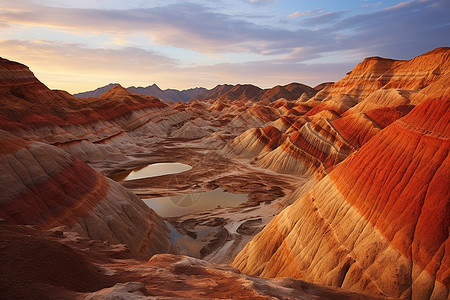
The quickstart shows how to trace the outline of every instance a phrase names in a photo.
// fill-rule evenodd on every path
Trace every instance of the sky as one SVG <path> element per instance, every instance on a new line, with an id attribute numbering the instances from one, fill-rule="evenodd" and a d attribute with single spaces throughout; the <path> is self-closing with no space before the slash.
<path id="1" fill-rule="evenodd" d="M 91 90 L 109 83 L 119 83 L 125 86 L 147 86 L 155 83 L 163 89 L 170 88 L 183 89 L 198 87 L 212 88 L 218 84 L 250 83 L 265 88 L 296 82 L 314 86 L 325 81 L 337 81 L 366 57 L 377 56 L 399 59 L 409 59 L 438 47 L 450 45 L 450 0 L 412 0 L 408 1 L 382 0 L 228 0 L 207 1 L 203 0 L 182 1 L 174 0 L 155 1 L 133 0 L 80 0 L 74 1 L 52 0 L 0 0 L 0 57 L 26 64 L 44 84 L 53 89 L 62 89 L 73 93 Z"/>

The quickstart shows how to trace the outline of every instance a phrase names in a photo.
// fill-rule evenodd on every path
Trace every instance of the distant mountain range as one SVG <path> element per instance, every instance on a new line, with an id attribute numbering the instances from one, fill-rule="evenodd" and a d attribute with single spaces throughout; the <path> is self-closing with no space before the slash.
<path id="1" fill-rule="evenodd" d="M 252 99 L 256 101 L 267 100 L 271 102 L 281 98 L 285 98 L 289 100 L 295 100 L 305 92 L 310 98 L 321 89 L 322 85 L 313 88 L 303 84 L 297 83 L 292 83 L 282 86 L 278 85 L 270 89 L 262 89 L 256 86 L 249 84 L 228 85 L 230 84 L 217 85 L 215 88 L 209 90 L 205 88 L 200 87 L 183 90 L 169 89 L 162 90 L 155 84 L 145 87 L 137 87 L 133 86 L 126 88 L 130 92 L 143 95 L 156 97 L 166 102 L 186 102 L 190 100 L 208 100 L 212 99 L 231 100 L 248 100 Z M 118 83 L 112 83 L 91 91 L 74 94 L 74 96 L 79 98 L 98 97 L 119 85 Z"/>
<path id="2" fill-rule="evenodd" d="M 195 97 L 201 96 L 208 93 L 209 90 L 205 88 L 193 88 L 185 90 L 168 89 L 162 90 L 155 84 L 145 87 L 137 87 L 133 86 L 126 88 L 129 91 L 138 94 L 149 96 L 153 96 L 158 98 L 166 102 L 186 102 Z M 114 88 L 116 86 L 120 84 L 116 83 L 111 83 L 105 86 L 100 87 L 92 91 L 88 91 L 80 93 L 74 94 L 74 96 L 79 98 L 98 97 Z"/>

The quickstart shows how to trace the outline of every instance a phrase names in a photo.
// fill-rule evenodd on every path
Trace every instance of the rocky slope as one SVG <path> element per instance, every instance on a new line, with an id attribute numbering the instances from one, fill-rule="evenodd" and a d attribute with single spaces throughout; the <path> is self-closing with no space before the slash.
<path id="1" fill-rule="evenodd" d="M 441 47 L 428 52 L 413 59 L 402 61 L 377 57 L 366 58 L 363 62 L 359 64 L 341 80 L 321 90 L 318 96 L 326 97 L 332 94 L 337 95 L 342 94 L 346 94 L 361 101 L 375 91 L 381 89 L 400 89 L 408 91 L 417 91 L 423 89 L 440 78 L 444 73 L 448 72 L 450 61 L 449 47 Z"/>
<path id="2" fill-rule="evenodd" d="M 236 138 L 234 144 L 238 145 L 234 151 L 236 153 L 255 153 L 254 160 L 259 166 L 287 174 L 316 175 L 320 178 L 331 171 L 334 166 L 356 151 L 390 124 L 409 113 L 413 107 L 428 98 L 448 97 L 450 48 L 439 48 L 407 61 L 399 61 L 376 57 L 368 58 L 358 65 L 342 79 L 335 83 L 324 84 L 317 94 L 304 93 L 297 101 L 285 101 L 280 99 L 269 105 L 277 110 L 277 114 L 271 114 L 277 119 L 271 123 L 265 124 L 274 126 L 286 134 L 285 141 L 272 151 L 259 152 L 260 145 L 256 146 L 252 141 L 257 138 L 257 131 L 251 130 Z"/>
<path id="3" fill-rule="evenodd" d="M 193 100 L 212 100 L 216 101 L 219 100 L 224 102 L 243 101 L 251 101 L 269 103 L 284 97 L 289 100 L 297 100 L 303 93 L 310 97 L 314 96 L 317 92 L 315 89 L 303 84 L 295 83 L 291 83 L 284 86 L 279 85 L 269 89 L 262 89 L 253 85 L 249 84 L 242 85 L 240 84 L 234 86 L 230 85 L 219 85 L 207 93 L 203 95 L 195 97 Z"/>
<path id="4" fill-rule="evenodd" d="M 449 256 L 445 254 L 449 246 L 450 208 L 449 186 L 450 114 L 450 101 L 446 99 L 428 99 L 412 110 L 409 114 L 395 122 L 368 141 L 361 149 L 338 166 L 306 194 L 272 220 L 261 233 L 256 236 L 235 259 L 233 265 L 246 273 L 268 277 L 292 277 L 353 290 L 396 297 L 419 299 L 446 299 L 449 295 Z"/>
<path id="5" fill-rule="evenodd" d="M 80 98 L 98 97 L 107 92 L 108 92 L 115 87 L 121 84 L 117 83 L 111 83 L 109 84 L 95 89 L 95 90 L 77 93 L 72 95 L 75 97 Z"/>
<path id="6" fill-rule="evenodd" d="M 132 136 L 140 136 L 144 133 L 151 136 L 167 136 L 175 125 L 183 122 L 190 117 L 186 113 L 175 110 L 156 98 L 138 95 L 131 93 L 118 85 L 100 97 L 83 100 L 78 99 L 65 92 L 50 90 L 35 78 L 33 74 L 26 66 L 16 63 L 0 59 L 0 97 L 2 101 L 0 108 L 0 128 L 25 139 L 39 140 L 64 149 L 73 155 L 85 161 L 91 162 L 109 160 L 113 162 L 127 160 L 122 153 L 128 149 L 136 147 Z"/>
<path id="7" fill-rule="evenodd" d="M 44 230 L 64 225 L 86 237 L 116 244 L 120 243 L 125 244 L 137 255 L 141 257 L 149 257 L 154 254 L 171 252 L 171 244 L 169 240 L 169 230 L 160 217 L 143 203 L 140 199 L 117 183 L 105 177 L 88 166 L 83 162 L 57 147 L 40 142 L 26 141 L 1 130 L 0 135 L 0 217 L 12 224 L 24 224 L 35 225 Z"/>
<path id="8" fill-rule="evenodd" d="M 0 224 L 0 294 L 3 299 L 147 299 L 327 299 L 382 299 L 365 295 L 322 286 L 294 279 L 270 280 L 243 275 L 237 270 L 225 265 L 217 265 L 189 257 L 165 254 L 153 256 L 149 261 L 136 260 L 124 247 L 107 245 L 80 237 L 64 228 L 58 228 L 47 232 L 43 232 L 27 226 L 11 226 Z"/>
<path id="9" fill-rule="evenodd" d="M 32 224 L 44 229 L 65 225 L 87 237 L 109 242 L 125 244 L 137 255 L 149 258 L 152 254 L 172 251 L 168 237 L 169 231 L 163 220 L 126 189 L 95 171 L 84 163 L 96 161 L 114 163 L 120 161 L 128 161 L 125 150 L 136 147 L 132 135 L 139 135 L 144 129 L 147 134 L 167 135 L 171 125 L 186 119 L 186 115 L 170 108 L 158 99 L 134 95 L 119 86 L 98 98 L 81 101 L 64 92 L 50 90 L 35 78 L 32 72 L 24 65 L 0 59 L 0 96 L 2 100 L 0 108 L 1 182 L 0 216 L 12 224 Z"/>
<path id="10" fill-rule="evenodd" d="M 333 288 L 327 289 L 297 279 L 378 295 L 409 299 L 444 299 L 449 297 L 449 198 L 450 74 L 449 70 L 450 48 L 440 48 L 408 61 L 373 58 L 366 59 L 339 82 L 321 84 L 314 89 L 295 83 L 266 90 L 250 85 L 218 86 L 200 99 L 167 104 L 154 97 L 137 95 L 117 85 L 95 98 L 78 99 L 63 91 L 52 91 L 36 79 L 26 66 L 0 58 L 0 220 L 13 225 L 1 231 L 10 246 L 21 240 L 36 244 L 40 254 L 54 257 L 59 263 L 50 263 L 41 280 L 33 271 L 43 267 L 32 256 L 17 264 L 33 266 L 25 277 L 25 267 L 0 284 L 0 291 L 6 294 L 14 284 L 28 291 L 27 284 L 44 296 L 96 299 L 112 297 L 271 298 L 348 298 L 361 296 Z M 289 277 L 297 278 L 271 280 L 244 275 L 231 268 L 181 256 L 163 255 L 146 262 L 135 259 L 172 251 L 167 224 L 130 191 L 147 198 L 202 192 L 217 188 L 229 192 L 247 194 L 247 202 L 234 207 L 221 207 L 166 219 L 177 233 L 200 245 L 200 256 L 212 262 L 230 262 L 242 248 L 233 265 L 246 273 L 266 277 Z M 116 183 L 101 175 L 132 168 L 155 162 L 183 162 L 193 168 L 183 173 Z M 17 247 L 0 247 L 7 271 L 15 249 L 24 255 L 23 244 L 17 243 Z M 67 257 L 75 271 L 72 278 L 60 270 L 60 256 Z M 84 272 L 95 282 L 86 285 L 77 275 Z M 48 232 L 22 227 L 17 224 L 30 224 Z M 116 245 L 110 247 L 95 239 Z"/>

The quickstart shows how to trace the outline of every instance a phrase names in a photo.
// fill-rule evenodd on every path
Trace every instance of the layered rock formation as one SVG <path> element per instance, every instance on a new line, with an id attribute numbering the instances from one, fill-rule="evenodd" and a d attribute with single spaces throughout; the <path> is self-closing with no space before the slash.
<path id="1" fill-rule="evenodd" d="M 100 97 L 83 100 L 78 99 L 65 92 L 50 90 L 35 78 L 33 74 L 26 66 L 16 63 L 0 59 L 0 96 L 2 100 L 0 125 L 0 129 L 6 130 L 22 138 L 38 140 L 63 148 L 72 154 L 85 161 L 101 161 L 106 158 L 114 161 L 127 159 L 122 154 L 124 150 L 134 147 L 133 135 L 157 135 L 167 136 L 175 125 L 183 122 L 189 118 L 188 114 L 173 109 L 156 98 L 133 94 L 118 85 Z"/>
<path id="2" fill-rule="evenodd" d="M 248 84 L 244 85 L 239 84 L 234 86 L 230 85 L 220 85 L 210 91 L 202 96 L 195 97 L 193 100 L 219 100 L 227 102 L 242 101 L 246 101 L 251 100 L 257 102 L 261 102 L 269 103 L 284 97 L 289 100 L 297 100 L 303 93 L 309 97 L 314 96 L 317 92 L 317 90 L 306 85 L 297 83 L 291 83 L 283 86 L 279 85 L 269 89 L 262 89 L 253 85 Z"/>
<path id="3" fill-rule="evenodd" d="M 374 92 L 380 89 L 400 89 L 412 91 L 417 91 L 426 87 L 439 79 L 444 74 L 448 72 L 449 66 L 449 47 L 442 47 L 428 52 L 413 59 L 404 61 L 375 57 L 366 58 L 363 62 L 357 65 L 346 77 L 331 85 L 329 85 L 320 91 L 317 96 L 326 97 L 332 94 L 336 95 L 345 94 L 357 99 L 362 100 Z"/>
<path id="4" fill-rule="evenodd" d="M 291 174 L 324 176 L 336 165 L 369 141 L 382 130 L 395 121 L 409 113 L 414 107 L 428 97 L 448 97 L 450 48 L 439 48 L 407 61 L 399 61 L 376 57 L 368 58 L 358 65 L 342 79 L 335 83 L 328 83 L 316 88 L 321 90 L 316 94 L 306 92 L 296 101 L 279 100 L 267 105 L 278 110 L 270 115 L 277 120 L 269 124 L 287 134 L 284 144 L 270 152 L 260 153 L 261 144 L 251 151 L 254 146 L 247 132 L 236 138 L 235 145 L 240 145 L 234 150 L 237 154 L 241 153 L 243 148 L 249 149 L 244 153 L 255 153 L 255 159 L 261 167 L 269 168 L 278 172 Z M 244 141 L 250 142 L 243 146 Z"/>
<path id="5" fill-rule="evenodd" d="M 258 165 L 267 168 L 283 173 L 304 175 L 305 174 L 311 174 L 315 172 L 324 172 L 336 164 L 344 160 L 352 151 L 352 147 L 346 143 L 334 129 L 329 122 L 325 120 L 321 120 L 320 122 L 314 123 L 307 122 L 298 130 L 285 139 L 284 143 L 271 152 L 259 158 Z"/>
<path id="6" fill-rule="evenodd" d="M 26 141 L 16 137 L 4 131 L 0 131 L 0 217 L 12 224 L 24 224 L 37 225 L 44 230 L 64 225 L 86 237 L 103 241 L 107 241 L 113 244 L 121 243 L 125 244 L 136 254 L 141 257 L 149 257 L 156 253 L 166 253 L 171 251 L 171 245 L 168 239 L 169 230 L 161 218 L 138 198 L 120 185 L 95 171 L 80 160 L 71 156 L 66 152 L 56 147 L 40 142 Z"/>
<path id="7" fill-rule="evenodd" d="M 214 88 L 209 90 L 204 88 L 193 88 L 185 90 L 168 89 L 162 90 L 155 84 L 145 87 L 139 87 L 131 86 L 126 89 L 133 93 L 146 96 L 152 96 L 160 99 L 166 102 L 186 102 L 192 100 L 215 100 L 220 98 L 225 101 L 248 100 L 252 99 L 256 101 L 267 101 L 271 102 L 278 99 L 283 98 L 294 100 L 304 93 L 310 98 L 319 90 L 323 88 L 319 85 L 317 90 L 306 85 L 295 83 L 291 83 L 284 86 L 277 86 L 270 89 L 262 89 L 252 85 L 219 85 Z M 74 94 L 75 97 L 80 98 L 98 97 L 120 84 L 115 83 L 111 83 L 107 85 L 90 91 Z"/>
<path id="8" fill-rule="evenodd" d="M 449 295 L 450 258 L 446 253 L 449 247 L 450 207 L 449 186 L 450 162 L 449 158 L 450 142 L 450 101 L 446 99 L 429 99 L 420 104 L 407 115 L 392 124 L 372 138 L 356 153 L 345 160 L 306 194 L 270 222 L 263 231 L 254 238 L 236 258 L 233 265 L 246 273 L 268 277 L 292 277 L 358 291 L 365 291 L 374 294 L 417 299 L 446 299 Z"/>
<path id="9" fill-rule="evenodd" d="M 233 188 L 250 194 L 247 203 L 238 207 L 215 209 L 214 214 L 199 213 L 203 222 L 197 227 L 221 227 L 222 240 L 208 235 L 211 257 L 226 256 L 230 259 L 273 216 L 288 204 L 294 203 L 278 215 L 250 242 L 232 264 L 248 274 L 266 277 L 290 277 L 377 295 L 419 299 L 449 298 L 449 200 L 450 74 L 449 70 L 450 48 L 440 48 L 408 61 L 398 61 L 380 58 L 368 58 L 338 82 L 322 84 L 314 89 L 300 84 L 292 84 L 264 90 L 251 85 L 219 86 L 204 95 L 204 99 L 168 105 L 156 98 L 134 94 L 120 86 L 115 86 L 97 98 L 78 99 L 62 91 L 51 91 L 36 79 L 29 69 L 20 64 L 0 59 L 0 218 L 11 224 L 32 224 L 46 230 L 63 225 L 87 238 L 125 244 L 137 256 L 147 258 L 156 253 L 171 251 L 167 225 L 137 197 L 92 169 L 85 162 L 104 172 L 164 160 L 193 163 L 193 172 L 173 178 L 145 179 L 125 185 L 140 195 L 159 196 L 169 191 L 174 194 L 218 187 Z M 119 282 L 143 282 L 136 285 L 117 285 L 94 294 L 86 294 L 110 286 L 94 275 L 93 268 L 81 269 L 102 284 L 90 287 L 81 285 L 82 297 L 111 297 L 115 295 L 169 297 L 223 297 L 263 298 L 277 295 L 294 298 L 304 292 L 303 286 L 315 290 L 317 286 L 292 279 L 277 280 L 255 279 L 232 270 L 185 257 L 166 255 L 156 257 L 150 262 L 101 263 L 110 272 L 124 275 Z M 191 229 L 195 227 L 192 215 L 185 217 L 177 228 Z M 340 297 L 336 290 L 330 289 L 324 297 Z M 279 173 L 262 171 L 258 167 L 268 168 Z M 63 287 L 73 292 L 66 280 Z M 84 256 L 73 259 L 87 262 Z M 217 293 L 205 293 L 216 287 Z M 343 297 L 356 296 L 350 292 Z M 303 186 L 299 182 L 310 180 Z"/>
<path id="10" fill-rule="evenodd" d="M 142 133 L 167 135 L 172 125 L 185 120 L 187 115 L 171 108 L 156 98 L 135 95 L 118 86 L 99 98 L 79 100 L 64 92 L 50 90 L 35 78 L 32 72 L 24 65 L 0 59 L 0 95 L 2 104 L 0 108 L 0 180 L 1 184 L 0 217 L 12 224 L 25 224 L 36 225 L 45 230 L 64 225 L 92 239 L 125 244 L 138 256 L 149 257 L 155 253 L 170 252 L 172 246 L 168 239 L 169 231 L 162 219 L 136 196 L 118 184 L 108 179 L 88 166 L 85 162 L 100 161 L 114 162 L 127 160 L 126 150 L 134 146 L 133 136 Z"/>
<path id="11" fill-rule="evenodd" d="M 253 157 L 265 152 L 271 151 L 280 145 L 280 144 L 284 139 L 283 133 L 276 128 L 272 126 L 268 126 L 263 128 L 254 128 L 247 131 L 235 139 L 233 141 L 230 148 L 233 152 L 239 155 L 246 157 Z"/>
<path id="12" fill-rule="evenodd" d="M 237 270 L 227 266 L 213 264 L 189 257 L 165 254 L 153 256 L 149 261 L 135 260 L 125 248 L 118 246 L 112 247 L 99 242 L 84 239 L 61 228 L 46 232 L 23 226 L 9 226 L 0 224 L 0 294 L 3 299 L 136 299 L 313 299 L 382 299 L 365 295 L 322 286 L 294 279 L 270 280 L 243 275 Z"/>

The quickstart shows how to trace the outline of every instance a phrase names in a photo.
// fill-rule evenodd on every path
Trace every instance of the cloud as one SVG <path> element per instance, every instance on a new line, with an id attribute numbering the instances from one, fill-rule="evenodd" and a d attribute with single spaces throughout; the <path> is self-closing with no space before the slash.
<path id="1" fill-rule="evenodd" d="M 334 12 L 324 13 L 314 17 L 309 18 L 303 21 L 302 20 L 302 24 L 309 26 L 325 25 L 327 24 L 334 23 L 339 19 L 340 19 L 342 15 L 345 12 L 342 11 L 338 12 Z"/>
<path id="2" fill-rule="evenodd" d="M 385 10 L 394 10 L 404 8 L 412 4 L 413 4 L 414 1 L 405 1 L 393 6 L 385 8 Z"/>
<path id="3" fill-rule="evenodd" d="M 250 0 L 250 2 L 255 3 L 272 2 L 278 1 L 276 0 Z"/>
<path id="4" fill-rule="evenodd" d="M 156 83 L 162 88 L 173 88 L 184 89 L 199 85 L 211 88 L 218 84 L 227 83 L 250 83 L 265 88 L 296 81 L 311 85 L 315 85 L 324 81 L 336 80 L 344 76 L 344 70 L 348 70 L 352 65 L 348 63 L 326 64 L 309 64 L 293 63 L 287 60 L 252 61 L 237 63 L 224 63 L 183 67 L 175 60 L 167 58 L 152 52 L 130 47 L 121 49 L 97 49 L 86 48 L 77 44 L 36 41 L 32 42 L 15 40 L 0 41 L 0 47 L 5 58 L 26 64 L 44 84 L 48 84 L 50 88 L 64 89 L 73 93 L 93 89 L 111 82 L 118 82 L 125 86 L 145 86 Z"/>
<path id="5" fill-rule="evenodd" d="M 112 10 L 64 8 L 35 5 L 24 5 L 0 11 L 0 19 L 11 24 L 18 24 L 49 27 L 58 30 L 69 30 L 74 34 L 82 34 L 86 32 L 102 34 L 115 34 L 126 35 L 138 32 L 148 35 L 154 43 L 189 49 L 203 53 L 239 52 L 240 51 L 258 53 L 266 51 L 283 49 L 294 39 L 313 39 L 313 32 L 309 30 L 299 30 L 294 32 L 267 26 L 259 26 L 244 20 L 237 19 L 229 15 L 213 11 L 203 5 L 190 3 L 183 3 L 143 9 Z"/>
<path id="6" fill-rule="evenodd" d="M 147 35 L 152 44 L 166 45 L 208 54 L 223 53 L 252 53 L 271 56 L 291 53 L 291 58 L 296 57 L 297 61 L 306 60 L 326 52 L 341 50 L 346 51 L 361 49 L 361 55 L 386 55 L 399 53 L 395 48 L 408 50 L 407 53 L 423 51 L 428 42 L 428 49 L 448 39 L 448 20 L 450 0 L 425 1 L 421 0 L 405 2 L 385 10 L 381 10 L 368 14 L 344 17 L 344 12 L 330 12 L 302 20 L 296 29 L 289 29 L 268 25 L 258 25 L 251 22 L 251 18 L 239 19 L 230 14 L 223 13 L 198 3 L 181 3 L 142 9 L 81 9 L 61 7 L 52 7 L 29 3 L 24 0 L 16 0 L 5 5 L 0 12 L 0 19 L 5 24 L 22 24 L 30 26 L 44 26 L 57 30 L 64 30 L 81 35 L 86 33 L 109 34 L 118 41 L 136 33 Z M 300 46 L 304 50 L 296 51 Z M 318 28 L 310 29 L 309 26 Z"/>
<path id="7" fill-rule="evenodd" d="M 448 38 L 450 35 L 450 23 L 447 18 L 450 14 L 450 1 L 444 0 L 427 1 L 422 0 L 416 1 L 403 2 L 399 5 L 367 14 L 358 15 L 349 17 L 334 25 L 334 30 L 338 31 L 351 30 L 351 34 L 340 37 L 338 45 L 353 45 L 354 49 L 359 49 L 362 55 L 375 55 L 401 59 L 407 59 L 441 46 L 448 46 Z"/>
<path id="8" fill-rule="evenodd" d="M 315 10 L 310 10 L 303 12 L 297 11 L 289 15 L 288 14 L 288 19 L 289 18 L 293 19 L 298 18 L 316 13 L 322 11 L 319 9 Z"/>
<path id="9" fill-rule="evenodd" d="M 364 4 L 360 7 L 362 8 L 375 7 L 382 5 L 381 4 L 383 3 L 381 2 L 375 2 L 377 3 L 372 3 Z"/>
<path id="10" fill-rule="evenodd" d="M 365 57 L 375 55 L 403 59 L 411 58 L 446 43 L 450 34 L 450 0 L 412 0 L 399 5 L 365 14 L 351 15 L 347 12 L 331 12 L 314 16 L 321 11 L 292 13 L 292 17 L 310 16 L 306 19 L 287 21 L 285 15 L 280 16 L 290 27 L 269 23 L 254 23 L 252 18 L 240 18 L 231 13 L 222 12 L 198 3 L 165 4 L 157 7 L 134 9 L 86 9 L 48 6 L 30 3 L 24 0 L 0 1 L 2 8 L 0 12 L 0 25 L 11 31 L 21 28 L 46 28 L 50 30 L 67 32 L 73 36 L 95 33 L 101 36 L 107 35 L 114 45 L 103 45 L 114 49 L 91 48 L 86 45 L 43 41 L 4 41 L 0 44 L 1 54 L 25 63 L 37 71 L 45 82 L 45 78 L 64 78 L 64 72 L 72 74 L 74 82 L 98 85 L 99 80 L 118 81 L 114 76 L 124 77 L 123 85 L 144 85 L 156 82 L 162 86 L 181 88 L 200 85 L 213 85 L 233 80 L 263 84 L 288 82 L 287 76 L 291 76 L 291 81 L 311 80 L 321 74 L 324 80 L 335 80 L 339 78 L 328 78 L 325 71 L 320 73 L 304 62 L 313 59 L 317 61 L 332 52 L 337 63 L 330 65 L 330 71 L 344 66 L 343 74 Z M 179 59 L 171 59 L 160 53 L 139 48 L 149 48 L 135 43 L 129 43 L 134 35 L 145 36 L 145 40 L 153 45 L 168 45 L 174 49 L 189 49 L 199 56 L 195 67 L 182 67 L 183 54 L 178 55 Z M 230 52 L 236 55 L 244 53 L 257 54 L 260 60 L 249 58 L 247 63 L 219 64 L 210 59 L 207 64 L 201 58 Z M 343 60 L 347 56 L 334 54 L 352 52 L 351 59 Z M 69 88 L 62 84 L 58 88 L 67 88 L 74 92 L 75 87 Z M 173 82 L 185 85 L 174 87 Z M 87 83 L 82 74 L 89 78 Z M 321 70 L 327 69 L 325 63 Z M 329 74 L 337 74 L 336 70 Z"/>

